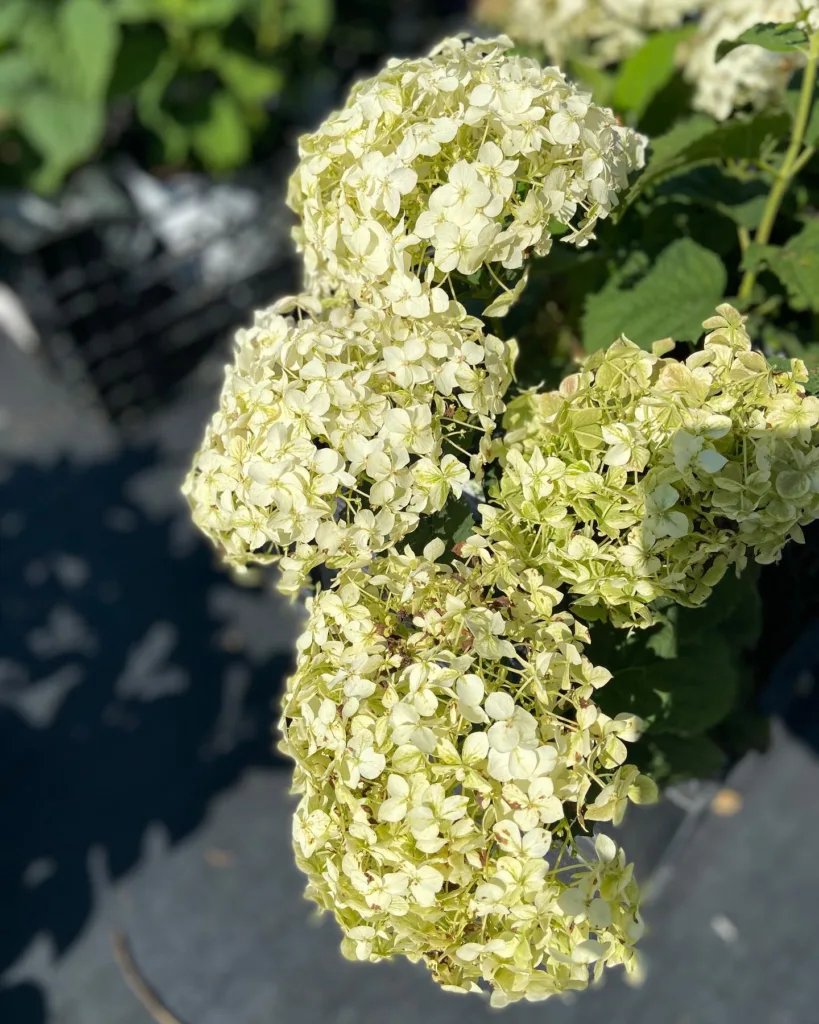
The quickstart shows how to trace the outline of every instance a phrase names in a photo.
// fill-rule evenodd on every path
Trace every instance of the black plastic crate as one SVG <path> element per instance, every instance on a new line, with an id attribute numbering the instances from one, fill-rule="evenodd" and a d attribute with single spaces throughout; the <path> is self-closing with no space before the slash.
<path id="1" fill-rule="evenodd" d="M 39 353 L 69 389 L 100 405 L 112 422 L 127 424 L 169 398 L 202 357 L 241 324 L 251 321 L 253 311 L 297 287 L 298 269 L 288 235 L 290 219 L 282 204 L 282 168 L 268 165 L 258 167 L 229 183 L 214 183 L 201 176 L 183 176 L 162 183 L 125 164 L 110 173 L 97 170 L 63 197 L 51 225 L 42 230 L 32 222 L 31 197 L 22 197 L 13 217 L 3 217 L 1 268 L 40 336 Z M 105 201 L 95 207 L 94 185 L 105 185 Z"/>

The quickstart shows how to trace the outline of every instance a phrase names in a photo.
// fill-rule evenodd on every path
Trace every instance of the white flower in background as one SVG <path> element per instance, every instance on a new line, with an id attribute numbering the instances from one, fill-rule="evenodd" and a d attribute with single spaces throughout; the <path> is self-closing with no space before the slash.
<path id="1" fill-rule="evenodd" d="M 228 368 L 220 404 L 184 487 L 196 522 L 223 550 L 228 561 L 238 565 L 282 559 L 283 588 L 294 592 L 314 565 L 360 564 L 416 527 L 420 514 L 438 511 L 480 473 L 511 376 L 515 346 L 484 332 L 482 324 L 449 299 L 435 312 L 416 278 L 392 275 L 396 290 L 410 282 L 405 299 L 393 293 L 403 313 L 358 309 L 337 299 L 324 305 L 308 299 L 314 315 L 285 316 L 276 311 L 293 307 L 290 299 L 258 315 L 254 327 L 238 332 L 235 364 Z M 422 300 L 426 305 L 423 317 L 413 304 Z"/>
<path id="2" fill-rule="evenodd" d="M 304 256 L 309 289 L 326 296 L 342 286 L 358 302 L 412 317 L 423 317 L 465 286 L 457 277 L 482 272 L 496 295 L 492 315 L 502 315 L 517 296 L 525 256 L 548 253 L 558 223 L 571 228 L 562 240 L 584 246 L 598 221 L 609 214 L 631 171 L 643 166 L 644 138 L 617 123 L 611 111 L 597 106 L 556 68 L 543 68 L 532 59 L 508 54 L 512 41 L 502 37 L 488 40 L 446 39 L 425 59 L 392 61 L 375 77 L 355 85 L 346 106 L 300 140 L 300 162 L 290 181 L 288 201 L 302 221 L 293 234 Z"/>
<path id="3" fill-rule="evenodd" d="M 627 763 L 625 741 L 638 738 L 641 724 L 632 714 L 609 719 L 596 704 L 594 694 L 611 677 L 582 654 L 588 631 L 570 615 L 552 610 L 560 595 L 515 560 L 506 561 L 489 543 L 464 548 L 464 558 L 447 565 L 437 561 L 445 546 L 435 540 L 417 557 L 409 549 L 375 557 L 367 569 L 343 568 L 332 587 L 308 600 L 309 618 L 282 704 L 282 750 L 294 758 L 294 789 L 301 797 L 294 824 L 295 859 L 308 878 L 307 896 L 335 915 L 345 935 L 341 950 L 350 958 L 374 961 L 397 954 L 423 960 L 439 983 L 454 991 L 491 990 L 493 1005 L 541 999 L 568 989 L 584 988 L 608 966 L 622 963 L 630 973 L 639 967 L 633 944 L 639 936 L 639 892 L 622 852 L 611 839 L 599 837 L 589 856 L 577 858 L 575 819 L 620 820 L 628 801 L 646 802 L 656 796 L 652 782 Z"/>
<path id="4" fill-rule="evenodd" d="M 692 37 L 680 43 L 677 57 L 685 76 L 694 88 L 693 106 L 722 120 L 744 106 L 762 107 L 784 89 L 793 71 L 804 63 L 801 54 L 775 53 L 756 46 L 741 46 L 717 62 L 717 50 L 720 42 L 733 40 L 757 23 L 786 23 L 794 21 L 808 8 L 810 25 L 819 30 L 819 6 L 812 0 L 478 0 L 477 16 L 509 34 L 515 41 L 541 47 L 547 59 L 563 66 L 571 57 L 600 66 L 622 61 L 636 51 L 652 32 L 696 24 Z"/>
<path id="5" fill-rule="evenodd" d="M 783 23 L 795 21 L 806 7 L 813 7 L 808 20 L 814 29 L 819 29 L 819 6 L 809 0 L 715 0 L 704 8 L 698 32 L 687 44 L 684 73 L 694 87 L 693 106 L 720 119 L 728 118 L 733 110 L 746 105 L 763 106 L 784 89 L 793 71 L 803 63 L 802 55 L 791 53 L 775 53 L 753 45 L 740 46 L 716 62 L 717 48 L 722 41 L 735 39 L 755 24 L 768 22 Z"/>
<path id="6" fill-rule="evenodd" d="M 709 0 L 479 0 L 476 13 L 479 18 L 512 36 L 516 42 L 527 43 L 542 47 L 547 59 L 561 65 L 572 55 L 597 64 L 606 64 L 621 60 L 640 48 L 651 31 L 678 28 L 690 17 L 698 14 L 709 6 Z M 721 0 L 713 0 L 713 6 L 718 6 Z"/>

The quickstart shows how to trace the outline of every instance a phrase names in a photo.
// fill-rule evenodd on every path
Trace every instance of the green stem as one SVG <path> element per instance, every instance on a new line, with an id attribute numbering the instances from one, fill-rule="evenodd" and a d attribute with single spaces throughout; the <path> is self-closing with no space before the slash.
<path id="1" fill-rule="evenodd" d="M 811 154 L 812 146 L 802 151 L 802 146 L 811 111 L 819 58 L 819 31 L 811 36 L 807 67 L 804 74 L 798 109 L 791 141 L 768 198 L 761 222 L 754 239 L 755 243 L 763 245 L 768 243 L 784 197 L 794 178 Z M 741 300 L 750 300 L 756 280 L 756 269 L 750 269 L 745 272 L 738 295 Z"/>
<path id="2" fill-rule="evenodd" d="M 487 263 L 486 265 L 489 272 L 492 277 L 504 293 L 511 291 L 499 278 L 492 268 L 490 263 Z"/>
<path id="3" fill-rule="evenodd" d="M 793 173 L 794 175 L 798 174 L 807 162 L 812 158 L 816 151 L 816 146 L 810 145 L 805 147 L 805 148 L 796 162 L 793 169 Z"/>
<path id="4" fill-rule="evenodd" d="M 767 161 L 760 159 L 756 161 L 757 168 L 760 168 L 770 174 L 775 178 L 780 174 L 780 169 L 776 167 Z"/>

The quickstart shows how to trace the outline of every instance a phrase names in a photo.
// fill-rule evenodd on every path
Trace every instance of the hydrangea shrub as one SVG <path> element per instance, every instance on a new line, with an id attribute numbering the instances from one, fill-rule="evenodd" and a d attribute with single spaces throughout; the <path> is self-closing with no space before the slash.
<path id="1" fill-rule="evenodd" d="M 307 597 L 308 618 L 282 702 L 282 749 L 294 760 L 294 849 L 312 900 L 337 917 L 345 956 L 362 961 L 405 955 L 451 992 L 484 992 L 496 1007 L 586 987 L 612 965 L 639 979 L 640 891 L 625 852 L 611 835 L 630 805 L 657 799 L 655 780 L 717 773 L 737 748 L 719 736 L 750 733 L 745 668 L 759 630 L 756 576 L 745 563 L 773 563 L 819 514 L 819 391 L 809 356 L 819 299 L 815 89 L 819 56 L 815 11 L 782 4 L 772 26 L 731 3 L 540 1 L 555 24 L 551 49 L 590 60 L 595 93 L 583 92 L 563 71 L 514 52 L 510 39 L 448 38 L 425 59 L 396 61 L 354 89 L 346 105 L 303 139 L 289 191 L 305 266 L 305 295 L 278 301 L 240 335 L 220 403 L 184 488 L 196 520 L 233 566 L 277 562 L 280 589 L 295 595 L 322 571 L 323 588 Z M 690 87 L 684 62 L 705 51 L 711 53 Z M 658 126 L 644 160 L 646 124 Z"/>

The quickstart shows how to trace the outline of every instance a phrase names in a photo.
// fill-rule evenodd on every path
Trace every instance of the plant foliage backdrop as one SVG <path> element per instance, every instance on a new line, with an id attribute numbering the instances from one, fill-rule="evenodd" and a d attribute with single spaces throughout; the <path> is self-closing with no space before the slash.
<path id="1" fill-rule="evenodd" d="M 761 737 L 748 661 L 760 634 L 759 565 L 773 565 L 819 514 L 819 400 L 814 394 L 817 297 L 817 189 L 819 9 L 813 4 L 521 0 L 480 6 L 479 15 L 509 36 L 447 38 L 426 57 L 394 62 L 353 88 L 345 105 L 302 139 L 287 198 L 299 220 L 293 236 L 304 263 L 304 295 L 281 299 L 239 334 L 220 403 L 184 487 L 195 519 L 233 567 L 277 563 L 284 592 L 307 592 L 309 616 L 281 710 L 282 748 L 295 762 L 294 848 L 312 899 L 337 916 L 351 958 L 378 960 L 396 954 L 423 961 L 446 990 L 489 992 L 494 1006 L 582 988 L 616 964 L 639 980 L 640 893 L 625 852 L 609 833 L 632 803 L 650 803 L 668 781 L 716 774 Z"/>
<path id="2" fill-rule="evenodd" d="M 350 63 L 384 49 L 384 28 L 390 14 L 379 4 L 382 20 L 375 19 L 369 0 L 163 0 L 5 0 L 0 11 L 0 173 L 3 184 L 28 187 L 44 193 L 55 192 L 74 168 L 125 149 L 148 168 L 168 171 L 193 167 L 216 173 L 230 172 L 281 144 L 281 128 L 301 118 L 324 93 L 334 90 L 345 73 L 336 59 L 343 50 Z"/>

